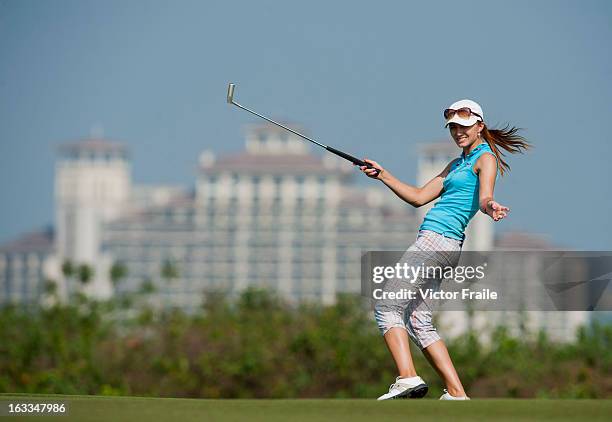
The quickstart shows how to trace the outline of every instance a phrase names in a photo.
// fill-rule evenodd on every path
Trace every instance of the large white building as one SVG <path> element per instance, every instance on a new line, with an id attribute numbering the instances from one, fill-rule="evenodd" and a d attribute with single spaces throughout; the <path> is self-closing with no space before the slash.
<path id="1" fill-rule="evenodd" d="M 118 287 L 119 292 L 138 290 L 145 280 L 157 284 L 160 302 L 191 308 L 199 306 L 205 290 L 216 290 L 237 293 L 249 286 L 271 288 L 290 301 L 309 300 L 333 304 L 337 292 L 360 292 L 360 258 L 362 251 L 382 248 L 395 249 L 404 248 L 415 238 L 415 212 L 379 186 L 365 187 L 354 185 L 351 180 L 356 171 L 351 165 L 333 156 L 320 157 L 312 154 L 305 143 L 295 136 L 268 124 L 248 127 L 245 151 L 217 158 L 211 152 L 202 152 L 200 159 L 200 170 L 195 190 L 176 196 L 164 205 L 137 210 L 105 225 L 104 250 L 120 259 L 130 270 L 128 279 Z M 159 277 L 167 265 L 173 266 L 178 274 L 175 280 Z"/>
<path id="2" fill-rule="evenodd" d="M 157 287 L 156 298 L 159 304 L 195 309 L 200 305 L 205 291 L 220 290 L 233 294 L 251 286 L 272 288 L 291 301 L 311 300 L 333 304 L 338 292 L 360 292 L 360 258 L 362 251 L 377 249 L 403 249 L 413 241 L 416 233 L 415 211 L 378 185 L 356 186 L 351 179 L 359 173 L 349 163 L 329 154 L 322 156 L 312 154 L 308 145 L 293 135 L 267 124 L 250 126 L 246 133 L 246 145 L 244 151 L 215 159 L 211 152 L 202 152 L 199 162 L 200 171 L 194 189 L 172 186 L 145 186 L 132 184 L 129 158 L 124 144 L 100 139 L 88 139 L 59 147 L 55 183 L 55 229 L 4 245 L 0 252 L 0 301 L 26 302 L 40 300 L 46 281 L 54 281 L 61 296 L 66 298 L 77 289 L 98 298 L 139 290 L 145 282 Z M 68 261 L 75 267 L 87 264 L 94 272 L 87 284 L 79 283 L 76 276 L 64 277 L 64 265 Z M 113 263 L 123 263 L 129 271 L 126 279 L 113 287 L 109 274 Z M 32 238 L 37 239 L 36 250 L 28 250 Z"/>

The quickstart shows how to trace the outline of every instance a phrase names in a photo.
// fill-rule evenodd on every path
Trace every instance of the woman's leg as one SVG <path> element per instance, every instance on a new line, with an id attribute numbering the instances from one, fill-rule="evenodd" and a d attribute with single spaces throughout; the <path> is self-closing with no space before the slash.
<path id="1" fill-rule="evenodd" d="M 448 393 L 455 397 L 464 397 L 466 394 L 451 359 L 446 346 L 437 333 L 432 320 L 432 311 L 436 302 L 427 300 L 411 302 L 407 310 L 405 323 L 410 336 L 421 349 L 426 357 L 445 383 Z M 426 237 L 428 241 L 425 246 L 430 254 L 428 261 L 439 267 L 456 266 L 460 257 L 462 243 L 438 234 L 428 233 Z M 438 291 L 442 280 L 431 279 L 429 280 L 421 280 L 431 288 Z"/>
<path id="2" fill-rule="evenodd" d="M 422 349 L 424 354 L 430 363 L 438 373 L 443 380 L 447 388 L 449 394 L 455 397 L 462 397 L 466 396 L 463 386 L 456 371 L 444 342 L 439 340 Z"/>
<path id="3" fill-rule="evenodd" d="M 410 350 L 408 334 L 406 329 L 398 327 L 391 328 L 385 333 L 384 338 L 388 348 L 392 355 L 399 372 L 399 376 L 403 378 L 413 377 L 417 376 Z"/>
<path id="4" fill-rule="evenodd" d="M 438 334 L 436 329 L 433 325 L 432 314 L 429 310 L 422 310 L 425 304 L 422 302 L 414 306 L 412 306 L 407 310 L 405 323 L 407 331 L 413 341 L 423 352 L 425 356 L 443 380 L 449 393 L 453 396 L 458 397 L 466 396 L 465 392 L 445 345 Z"/>
<path id="5" fill-rule="evenodd" d="M 403 378 L 409 378 L 417 376 L 410 349 L 409 342 L 409 334 L 405 322 L 406 309 L 408 305 L 409 300 L 379 300 L 375 307 L 374 315 L 379 329 L 392 356 L 398 369 L 399 376 Z M 397 279 L 393 278 L 388 280 L 383 289 L 388 292 L 397 292 L 406 287 L 406 282 L 401 279 Z M 408 262 L 405 258 L 412 258 L 416 243 L 414 243 L 403 256 L 400 262 Z"/>

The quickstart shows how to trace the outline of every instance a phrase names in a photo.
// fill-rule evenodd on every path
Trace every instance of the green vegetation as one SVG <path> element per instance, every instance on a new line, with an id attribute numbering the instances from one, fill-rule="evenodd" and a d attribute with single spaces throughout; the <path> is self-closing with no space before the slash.
<path id="1" fill-rule="evenodd" d="M 128 270 L 127 266 L 123 263 L 119 262 L 115 262 L 111 267 L 109 274 L 113 286 L 117 286 L 123 278 L 124 279 L 128 274 Z"/>
<path id="2" fill-rule="evenodd" d="M 430 400 L 402 400 L 383 402 L 368 400 L 208 400 L 124 397 L 48 396 L 37 396 L 36 401 L 62 401 L 67 403 L 69 411 L 67 419 L 87 422 L 102 421 L 129 421 L 144 420 L 152 422 L 163 421 L 220 421 L 298 421 L 312 422 L 333 420 L 350 422 L 385 420 L 433 421 L 447 420 L 458 421 L 492 420 L 499 421 L 574 421 L 578 420 L 607 421 L 612 411 L 612 400 L 476 400 L 461 403 Z M 26 400 L 27 396 L 0 396 L 0 400 Z M 40 415 L 18 420 L 40 420 Z"/>
<path id="3" fill-rule="evenodd" d="M 358 296 L 341 296 L 335 306 L 308 304 L 292 307 L 265 291 L 248 289 L 237 300 L 229 301 L 221 294 L 209 294 L 203 310 L 192 315 L 173 309 L 159 310 L 151 307 L 147 298 L 152 289 L 144 288 L 136 295 L 119 297 L 107 302 L 96 302 L 76 293 L 69 304 L 30 308 L 7 306 L 0 310 L 0 393 L 28 393 L 118 395 L 209 398 L 375 398 L 386 390 L 395 376 L 394 366 L 370 313 Z M 610 398 L 612 394 L 612 327 L 595 325 L 581 330 L 574 344 L 555 344 L 544 335 L 513 337 L 502 327 L 493 332 L 491 344 L 481 345 L 473 332 L 448 342 L 449 349 L 471 397 L 574 398 Z M 443 390 L 438 378 L 420 353 L 414 353 L 419 374 L 431 384 L 430 397 L 437 398 Z"/>

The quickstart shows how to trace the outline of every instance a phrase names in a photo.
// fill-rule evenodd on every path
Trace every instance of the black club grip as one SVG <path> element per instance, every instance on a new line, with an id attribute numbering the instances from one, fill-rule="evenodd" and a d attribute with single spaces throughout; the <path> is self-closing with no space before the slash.
<path id="1" fill-rule="evenodd" d="M 330 152 L 335 154 L 351 162 L 356 165 L 361 166 L 365 166 L 369 168 L 374 168 L 372 165 L 365 162 L 359 159 L 341 151 L 329 146 L 326 146 L 326 149 Z"/>

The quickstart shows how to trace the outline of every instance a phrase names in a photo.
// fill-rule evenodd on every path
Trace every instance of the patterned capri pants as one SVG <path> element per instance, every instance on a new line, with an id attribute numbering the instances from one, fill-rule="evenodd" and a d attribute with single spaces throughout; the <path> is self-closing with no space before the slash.
<path id="1" fill-rule="evenodd" d="M 397 327 L 406 329 L 412 341 L 422 350 L 441 339 L 432 323 L 432 310 L 433 304 L 431 300 L 422 298 L 420 294 L 415 299 L 395 300 L 386 300 L 376 304 L 374 312 L 378 327 L 383 336 L 390 328 Z M 399 262 L 402 266 L 404 263 L 416 267 L 423 264 L 427 266 L 454 267 L 458 264 L 463 241 L 447 237 L 429 230 L 419 230 L 415 244 L 410 246 Z M 412 285 L 407 280 L 394 278 L 387 281 L 383 291 L 398 291 L 403 288 L 417 288 L 439 290 L 443 278 L 432 276 L 430 278 L 419 276 Z"/>

